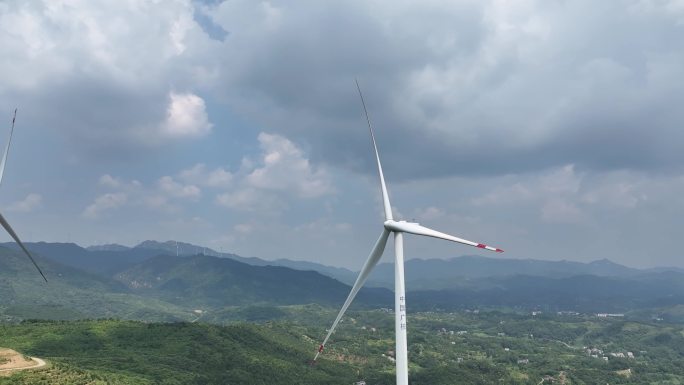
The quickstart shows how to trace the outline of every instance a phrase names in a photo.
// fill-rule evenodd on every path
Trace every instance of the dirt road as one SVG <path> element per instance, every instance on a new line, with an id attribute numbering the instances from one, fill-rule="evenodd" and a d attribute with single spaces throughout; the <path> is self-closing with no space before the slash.
<path id="1" fill-rule="evenodd" d="M 40 368 L 46 366 L 46 362 L 39 358 L 31 357 L 27 357 L 13 350 L 0 348 L 0 375 L 8 375 L 15 371 Z"/>

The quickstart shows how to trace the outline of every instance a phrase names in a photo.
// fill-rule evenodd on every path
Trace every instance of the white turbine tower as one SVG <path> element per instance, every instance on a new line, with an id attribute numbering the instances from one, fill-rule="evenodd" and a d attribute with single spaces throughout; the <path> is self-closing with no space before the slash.
<path id="1" fill-rule="evenodd" d="M 5 218 L 0 214 L 0 223 L 20 247 L 28 257 L 46 282 L 47 280 L 44 274 L 31 255 L 12 228 Z M 15 109 L 14 114 L 12 121 L 11 129 L 9 137 L 4 154 L 1 161 L 0 166 L 0 182 L 1 184 L 5 168 L 10 146 L 15 123 L 17 109 Z"/>
<path id="2" fill-rule="evenodd" d="M 372 269 L 376 266 L 382 255 L 391 232 L 394 234 L 395 250 L 395 293 L 396 379 L 397 385 L 408 385 L 408 369 L 407 350 L 405 284 L 404 277 L 403 233 L 407 233 L 443 239 L 497 252 L 503 252 L 503 250 L 463 239 L 433 230 L 417 223 L 394 220 L 382 169 L 373 131 L 358 81 L 356 83 L 370 132 L 378 169 L 385 217 L 384 227 L 381 234 L 357 278 L 348 296 L 326 336 L 319 348 L 314 360 L 323 352 L 325 345 L 353 300 L 367 279 Z"/>

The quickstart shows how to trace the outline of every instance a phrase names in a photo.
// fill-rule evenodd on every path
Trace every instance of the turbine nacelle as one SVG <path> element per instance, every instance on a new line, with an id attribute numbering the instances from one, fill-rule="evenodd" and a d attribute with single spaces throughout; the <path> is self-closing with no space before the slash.
<path id="1" fill-rule="evenodd" d="M 406 230 L 407 226 L 405 225 L 416 225 L 420 226 L 420 224 L 415 222 L 409 222 L 404 220 L 396 221 L 391 219 L 384 222 L 384 228 L 392 232 L 409 232 L 407 231 Z"/>

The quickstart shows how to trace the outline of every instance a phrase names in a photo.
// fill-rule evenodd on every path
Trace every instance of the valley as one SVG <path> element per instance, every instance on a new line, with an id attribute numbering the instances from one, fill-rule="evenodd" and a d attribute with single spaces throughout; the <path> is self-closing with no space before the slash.
<path id="1" fill-rule="evenodd" d="M 237 322 L 224 325 L 201 323 L 146 323 L 134 321 L 103 320 L 81 321 L 28 321 L 0 326 L 4 344 L 20 352 L 47 358 L 52 366 L 45 370 L 18 373 L 0 379 L 0 384 L 64 384 L 290 384 L 351 384 L 361 381 L 371 384 L 394 384 L 392 314 L 380 309 L 351 312 L 344 320 L 325 352 L 315 365 L 309 365 L 324 330 L 318 318 L 307 306 L 280 309 L 289 316 L 279 321 Z M 409 319 L 409 334 L 412 384 L 537 384 L 541 381 L 570 384 L 676 384 L 684 381 L 684 371 L 680 365 L 684 352 L 684 328 L 680 325 L 660 325 L 589 316 L 546 314 L 537 315 L 496 311 L 462 312 L 453 313 L 418 312 Z M 322 309 L 323 318 L 334 315 L 334 308 Z"/>
<path id="2" fill-rule="evenodd" d="M 240 256 L 168 255 L 168 250 L 148 248 L 162 243 L 147 242 L 144 251 L 124 248 L 88 250 L 65 244 L 40 244 L 36 256 L 51 281 L 44 285 L 16 251 L 0 247 L 0 346 L 50 362 L 46 367 L 0 377 L 0 384 L 261 384 L 284 383 L 311 384 L 394 384 L 392 291 L 381 286 L 364 288 L 315 365 L 309 363 L 350 286 L 326 274 L 340 270 L 308 264 L 305 271 Z M 604 262 L 588 264 L 526 260 L 505 262 L 506 269 L 497 269 L 500 260 L 464 257 L 445 261 L 415 260 L 409 280 L 408 303 L 409 366 L 412 384 L 528 384 L 553 383 L 576 384 L 684 384 L 681 362 L 684 358 L 684 325 L 682 272 L 672 269 L 642 271 Z M 437 266 L 442 277 L 427 287 L 418 283 Z M 106 259 L 106 264 L 89 260 Z"/>

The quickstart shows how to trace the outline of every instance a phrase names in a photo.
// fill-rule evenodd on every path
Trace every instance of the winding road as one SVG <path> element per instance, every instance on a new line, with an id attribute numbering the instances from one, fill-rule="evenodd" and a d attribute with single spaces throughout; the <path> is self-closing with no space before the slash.
<path id="1" fill-rule="evenodd" d="M 40 368 L 46 366 L 46 362 L 42 359 L 35 357 L 29 357 L 34 363 L 35 361 L 35 365 L 27 366 L 12 368 L 8 368 L 0 369 L 0 373 L 7 372 L 12 372 L 22 370 L 33 369 Z"/>

